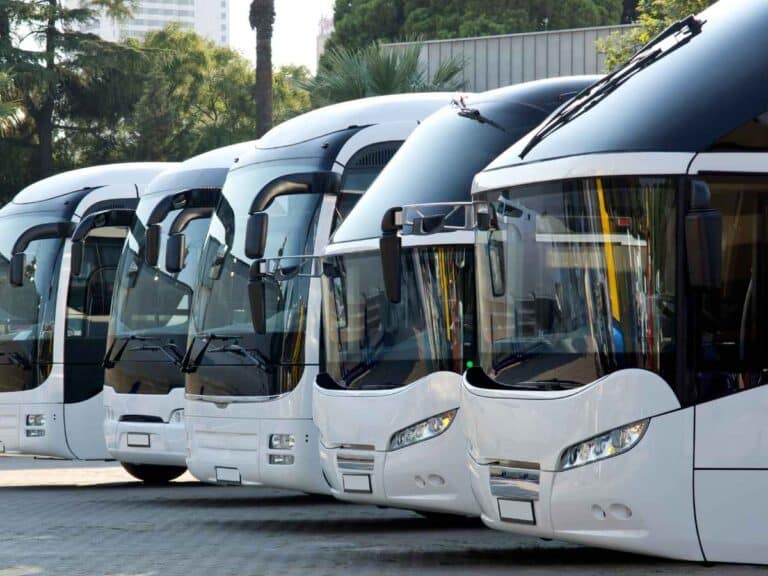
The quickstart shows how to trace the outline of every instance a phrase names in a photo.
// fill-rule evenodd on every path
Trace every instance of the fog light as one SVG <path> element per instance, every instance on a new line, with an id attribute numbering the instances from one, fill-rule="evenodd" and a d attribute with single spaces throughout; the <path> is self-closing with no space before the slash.
<path id="1" fill-rule="evenodd" d="M 45 414 L 28 414 L 26 417 L 26 426 L 45 426 Z"/>
<path id="2" fill-rule="evenodd" d="M 294 464 L 295 459 L 293 455 L 275 454 L 269 454 L 269 463 L 275 465 L 290 465 Z"/>
<path id="3" fill-rule="evenodd" d="M 30 429 L 26 430 L 26 436 L 29 437 L 44 437 L 45 435 L 45 430 L 43 429 Z"/>
<path id="4" fill-rule="evenodd" d="M 169 423 L 180 424 L 184 422 L 184 409 L 177 409 L 172 412 L 169 419 Z"/>
<path id="5" fill-rule="evenodd" d="M 269 442 L 270 449 L 287 450 L 292 450 L 295 445 L 295 440 L 294 435 L 290 434 L 271 434 Z"/>

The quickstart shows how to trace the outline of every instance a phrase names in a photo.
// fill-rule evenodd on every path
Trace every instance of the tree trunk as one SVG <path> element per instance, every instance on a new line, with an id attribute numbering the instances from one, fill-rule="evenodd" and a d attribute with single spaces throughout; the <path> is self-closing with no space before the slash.
<path id="1" fill-rule="evenodd" d="M 257 30 L 257 36 L 256 51 L 257 55 L 255 92 L 257 109 L 257 137 L 261 137 L 272 128 L 273 108 L 272 47 L 272 27 L 268 26 L 268 30 Z"/>
<path id="2" fill-rule="evenodd" d="M 55 103 L 55 90 L 56 86 L 55 75 L 55 61 L 56 39 L 57 34 L 55 13 L 58 6 L 58 0 L 48 0 L 51 10 L 51 15 L 48 19 L 45 36 L 46 40 L 45 53 L 46 68 L 50 74 L 38 113 L 34 119 L 38 138 L 38 178 L 48 177 L 53 171 L 53 118 Z"/>

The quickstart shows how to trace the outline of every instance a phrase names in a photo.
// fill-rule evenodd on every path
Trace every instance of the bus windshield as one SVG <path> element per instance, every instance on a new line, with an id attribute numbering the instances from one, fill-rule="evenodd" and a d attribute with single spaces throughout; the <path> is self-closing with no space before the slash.
<path id="1" fill-rule="evenodd" d="M 380 253 L 354 253 L 326 258 L 324 265 L 324 307 L 326 371 L 340 386 L 350 389 L 390 389 L 402 387 L 435 371 L 463 372 L 465 361 L 475 358 L 475 302 L 473 245 L 404 248 L 401 255 L 401 301 L 393 304 L 385 294 Z"/>
<path id="2" fill-rule="evenodd" d="M 135 224 L 129 234 L 120 261 L 117 274 L 118 278 L 110 326 L 110 347 L 116 339 L 133 338 L 146 344 L 126 346 L 120 358 L 126 361 L 166 361 L 183 356 L 186 344 L 196 265 L 200 257 L 210 218 L 193 219 L 184 230 L 187 251 L 184 268 L 179 273 L 170 273 L 165 266 L 165 251 L 167 238 L 172 224 L 181 211 L 173 209 L 160 224 L 162 228 L 159 258 L 156 266 L 149 266 L 144 257 L 145 233 L 145 222 L 155 203 L 145 201 L 152 197 L 146 197 L 139 208 Z M 117 342 L 114 347 L 122 347 L 121 343 Z"/>
<path id="3" fill-rule="evenodd" d="M 233 171 L 228 176 L 219 205 L 212 219 L 198 271 L 190 346 L 194 347 L 198 341 L 208 340 L 212 342 L 201 357 L 195 371 L 187 376 L 187 393 L 197 395 L 274 396 L 290 391 L 296 386 L 303 372 L 305 335 L 310 278 L 303 274 L 267 283 L 270 311 L 265 334 L 255 334 L 251 321 L 248 293 L 249 272 L 252 261 L 244 253 L 246 227 L 251 205 L 261 190 L 276 178 L 293 174 L 313 172 L 320 169 L 320 158 L 307 158 L 253 164 Z M 287 264 L 292 256 L 313 254 L 319 214 L 324 195 L 314 192 L 276 196 L 263 210 L 269 215 L 268 234 L 265 257 L 279 266 L 281 258 Z M 253 368 L 243 377 L 242 367 Z"/>
<path id="4" fill-rule="evenodd" d="M 49 372 L 52 361 L 53 331 L 59 268 L 63 239 L 38 240 L 31 242 L 25 251 L 26 257 L 23 286 L 15 287 L 9 283 L 9 269 L 13 246 L 18 237 L 30 227 L 43 223 L 62 221 L 54 214 L 37 213 L 16 215 L 0 218 L 0 227 L 4 231 L 0 238 L 0 392 L 18 391 L 33 388 L 41 383 Z"/>
<path id="5" fill-rule="evenodd" d="M 676 180 L 663 177 L 619 177 L 550 182 L 485 193 L 483 198 L 495 208 L 499 226 L 495 231 L 478 233 L 477 252 L 481 364 L 501 385 L 529 387 L 545 386 L 566 387 L 584 385 L 621 368 L 642 368 L 656 372 L 672 384 L 674 380 L 675 313 Z"/>

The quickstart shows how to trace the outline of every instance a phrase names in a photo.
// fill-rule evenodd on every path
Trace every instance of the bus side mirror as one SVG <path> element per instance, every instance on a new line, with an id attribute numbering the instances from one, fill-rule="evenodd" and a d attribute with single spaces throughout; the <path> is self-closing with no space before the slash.
<path id="1" fill-rule="evenodd" d="M 715 290 L 720 288 L 721 282 L 722 246 L 722 216 L 720 211 L 711 207 L 711 195 L 708 185 L 701 181 L 694 181 L 692 191 L 690 208 L 685 220 L 685 235 L 689 282 L 692 288 L 703 290 Z"/>
<path id="2" fill-rule="evenodd" d="M 247 223 L 245 243 L 245 255 L 249 258 L 255 260 L 262 258 L 265 252 L 267 242 L 268 222 L 268 214 L 265 212 L 256 212 L 250 215 Z"/>
<path id="3" fill-rule="evenodd" d="M 266 334 L 266 294 L 264 277 L 260 270 L 260 262 L 256 261 L 251 266 L 248 288 L 249 303 L 251 312 L 251 318 L 254 331 L 258 334 Z"/>
<path id="4" fill-rule="evenodd" d="M 186 252 L 186 238 L 183 233 L 169 235 L 166 243 L 165 266 L 166 270 L 172 274 L 180 272 L 184 268 Z"/>
<path id="5" fill-rule="evenodd" d="M 401 261 L 402 241 L 398 233 L 397 215 L 403 211 L 400 207 L 388 209 L 382 220 L 382 235 L 380 239 L 380 248 L 383 272 L 385 292 L 389 301 L 398 304 L 401 300 Z"/>
<path id="6" fill-rule="evenodd" d="M 84 252 L 84 246 L 83 242 L 77 241 L 72 243 L 71 248 L 71 276 L 80 276 L 82 271 L 82 267 Z"/>
<path id="7" fill-rule="evenodd" d="M 24 283 L 25 253 L 20 252 L 13 254 L 10 264 L 9 274 L 10 276 L 9 280 L 11 285 L 17 287 L 22 287 Z"/>
<path id="8" fill-rule="evenodd" d="M 145 261 L 150 266 L 156 266 L 158 262 L 159 258 L 160 244 L 162 229 L 160 224 L 154 224 L 147 227 L 145 234 Z"/>

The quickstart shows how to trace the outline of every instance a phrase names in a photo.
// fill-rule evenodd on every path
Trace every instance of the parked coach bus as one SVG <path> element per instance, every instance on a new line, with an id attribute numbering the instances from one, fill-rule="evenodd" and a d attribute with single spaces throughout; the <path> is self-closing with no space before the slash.
<path id="1" fill-rule="evenodd" d="M 80 274 L 71 274 L 72 237 L 78 224 L 83 220 L 105 219 L 108 212 L 115 209 L 133 211 L 137 203 L 139 194 L 155 175 L 167 168 L 168 164 L 120 164 L 78 170 L 47 178 L 22 190 L 0 212 L 0 385 L 0 452 L 16 452 L 76 459 L 108 459 L 102 430 L 103 416 L 103 360 L 115 273 L 125 235 L 124 227 L 104 226 L 89 236 L 75 252 L 80 266 Z"/>
<path id="2" fill-rule="evenodd" d="M 141 480 L 154 483 L 167 482 L 186 471 L 186 439 L 184 425 L 184 376 L 181 365 L 186 346 L 195 275 L 211 217 L 230 166 L 239 158 L 255 149 L 255 142 L 249 142 L 214 150 L 188 160 L 163 172 L 154 179 L 140 197 L 118 268 L 109 330 L 104 395 L 105 412 L 104 433 L 110 455 L 121 462 L 128 472 Z"/>
<path id="3" fill-rule="evenodd" d="M 687 560 L 768 563 L 768 420 L 768 113 L 768 65 L 754 55 L 768 51 L 768 4 L 760 0 L 722 1 L 697 16 L 680 21 L 638 52 L 630 61 L 567 105 L 476 177 L 474 197 L 490 225 L 477 233 L 478 322 L 480 329 L 480 366 L 467 370 L 461 403 L 474 491 L 488 526 L 518 533 Z"/>
<path id="4" fill-rule="evenodd" d="M 312 421 L 312 386 L 322 358 L 320 342 L 321 286 L 313 255 L 321 253 L 333 228 L 339 223 L 418 123 L 451 98 L 444 94 L 381 97 L 349 102 L 310 112 L 278 126 L 260 140 L 256 151 L 242 158 L 228 176 L 205 243 L 196 282 L 189 344 L 183 367 L 186 373 L 185 419 L 189 443 L 188 468 L 195 477 L 208 482 L 264 484 L 316 493 L 328 493 L 329 487 L 320 467 L 316 429 Z"/>
<path id="5" fill-rule="evenodd" d="M 471 186 L 474 175 L 566 101 L 598 78 L 585 77 L 539 81 L 460 98 L 426 120 L 416 129 L 333 236 L 324 258 L 323 327 L 326 361 L 314 387 L 314 420 L 320 432 L 321 461 L 334 495 L 346 500 L 409 508 L 429 513 L 479 514 L 467 472 L 459 409 L 463 366 L 476 359 L 474 263 L 474 235 L 465 217 L 471 214 Z"/>

